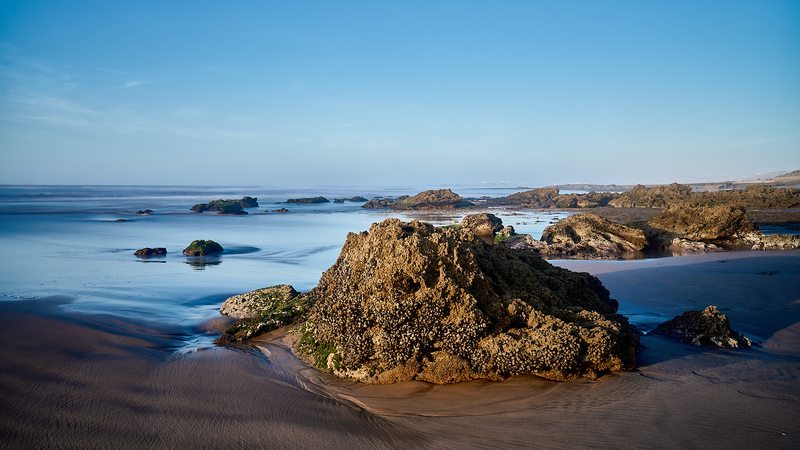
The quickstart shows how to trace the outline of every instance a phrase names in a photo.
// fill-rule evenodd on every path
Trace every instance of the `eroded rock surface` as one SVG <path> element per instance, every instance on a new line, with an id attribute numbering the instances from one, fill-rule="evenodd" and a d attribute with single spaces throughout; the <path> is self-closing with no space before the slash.
<path id="1" fill-rule="evenodd" d="M 461 208 L 475 205 L 448 189 L 441 189 L 437 190 L 428 190 L 411 197 L 407 196 L 402 196 L 393 200 L 384 198 L 371 200 L 361 206 L 364 208 L 373 209 L 387 208 L 401 210 L 425 210 L 448 209 Z"/>
<path id="2" fill-rule="evenodd" d="M 653 216 L 643 228 L 649 240 L 662 243 L 670 243 L 676 238 L 707 243 L 727 247 L 746 245 L 757 240 L 761 234 L 747 215 L 745 208 L 720 205 L 711 207 L 672 207 Z"/>
<path id="3" fill-rule="evenodd" d="M 757 240 L 751 238 L 749 243 L 752 242 L 751 250 L 791 250 L 800 248 L 800 236 L 796 235 L 774 234 L 772 235 L 758 236 Z"/>
<path id="4" fill-rule="evenodd" d="M 418 379 L 434 383 L 449 383 L 479 378 L 498 379 L 515 374 L 533 374 L 555 380 L 566 380 L 582 376 L 593 377 L 599 372 L 633 369 L 639 336 L 623 316 L 616 314 L 617 304 L 596 277 L 552 266 L 528 250 L 514 250 L 505 246 L 487 244 L 468 230 L 439 229 L 429 224 L 388 219 L 365 232 L 349 234 L 337 262 L 322 275 L 319 285 L 308 294 L 317 301 L 307 316 L 298 350 L 318 366 L 337 374 L 376 384 Z"/>
<path id="5" fill-rule="evenodd" d="M 711 305 L 702 311 L 688 311 L 658 326 L 652 333 L 659 335 L 674 335 L 683 341 L 699 347 L 704 344 L 711 344 L 721 347 L 731 347 L 736 348 L 740 345 L 747 347 L 751 347 L 751 340 L 731 329 L 729 319 L 724 315 L 720 314 L 716 306 Z"/>
<path id="6" fill-rule="evenodd" d="M 460 223 L 460 227 L 463 228 L 470 229 L 476 236 L 491 236 L 503 229 L 503 223 L 501 219 L 492 214 L 484 213 L 466 215 Z"/>
<path id="7" fill-rule="evenodd" d="M 308 296 L 297 293 L 291 285 L 278 285 L 252 291 L 248 293 L 234 296 L 227 299 L 220 308 L 220 313 L 240 320 L 233 325 L 214 342 L 221 345 L 246 340 L 287 325 L 294 322 L 306 313 L 311 304 Z"/>
<path id="8" fill-rule="evenodd" d="M 615 257 L 623 254 L 642 251 L 648 244 L 643 231 L 638 229 L 615 223 L 590 213 L 580 213 L 571 215 L 544 229 L 541 240 L 537 241 L 529 235 L 519 235 L 513 238 L 504 240 L 503 243 L 513 248 L 526 248 L 544 256 L 567 257 L 588 257 L 592 258 Z"/>

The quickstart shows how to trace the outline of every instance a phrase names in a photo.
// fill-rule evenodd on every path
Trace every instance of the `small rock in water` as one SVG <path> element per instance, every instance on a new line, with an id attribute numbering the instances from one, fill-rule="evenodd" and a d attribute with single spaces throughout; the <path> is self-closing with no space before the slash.
<path id="1" fill-rule="evenodd" d="M 166 248 L 143 248 L 135 251 L 134 255 L 137 256 L 142 257 L 159 256 L 167 254 Z"/>
<path id="2" fill-rule="evenodd" d="M 750 339 L 731 329 L 727 316 L 720 314 L 716 306 L 711 305 L 703 311 L 686 311 L 681 315 L 659 325 L 652 333 L 659 335 L 677 335 L 680 340 L 687 341 L 693 345 L 698 346 L 708 343 L 721 347 L 728 347 L 737 348 L 741 345 L 749 348 L 752 344 Z"/>

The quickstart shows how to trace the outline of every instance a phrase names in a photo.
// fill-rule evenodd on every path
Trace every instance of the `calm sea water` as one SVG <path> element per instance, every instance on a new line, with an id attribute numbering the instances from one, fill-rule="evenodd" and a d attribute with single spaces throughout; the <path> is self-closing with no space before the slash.
<path id="1" fill-rule="evenodd" d="M 284 204 L 287 199 L 322 195 L 332 200 L 338 198 L 412 195 L 430 187 L 398 188 L 328 188 L 288 189 L 256 187 L 42 186 L 1 186 L 0 191 L 0 244 L 5 256 L 0 261 L 0 299 L 10 300 L 60 295 L 74 299 L 66 308 L 93 313 L 110 314 L 191 326 L 218 315 L 219 305 L 229 296 L 276 284 L 291 284 L 301 292 L 315 287 L 322 272 L 334 264 L 348 233 L 367 230 L 371 224 L 393 216 L 405 220 L 417 218 L 439 225 L 460 222 L 462 215 L 409 215 L 361 209 L 362 203 Z M 220 216 L 215 213 L 194 214 L 190 212 L 191 205 L 216 199 L 240 198 L 246 195 L 259 198 L 259 208 L 249 208 L 247 216 Z M 564 216 L 564 213 L 534 212 L 519 214 L 496 212 L 508 224 L 513 224 L 518 231 L 539 237 L 544 227 Z M 226 248 L 222 254 L 203 258 L 183 256 L 182 250 L 195 239 L 212 239 Z M 453 190 L 465 197 L 500 197 L 516 192 L 520 189 L 465 188 Z M 142 247 L 166 247 L 169 253 L 163 257 L 140 259 L 132 253 Z M 141 209 L 153 209 L 153 215 L 135 215 Z M 283 207 L 290 213 L 264 212 Z M 213 339 L 199 336 L 192 345 Z"/>

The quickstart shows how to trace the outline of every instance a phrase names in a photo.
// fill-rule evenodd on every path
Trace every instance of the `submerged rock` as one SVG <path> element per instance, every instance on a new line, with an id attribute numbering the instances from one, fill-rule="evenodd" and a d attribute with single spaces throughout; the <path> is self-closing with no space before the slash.
<path id="1" fill-rule="evenodd" d="M 566 380 L 584 376 L 595 377 L 598 372 L 633 369 L 639 336 L 624 316 L 616 314 L 617 304 L 596 277 L 552 266 L 528 250 L 514 250 L 505 246 L 487 244 L 468 230 L 441 229 L 425 223 L 388 219 L 365 232 L 349 234 L 337 262 L 322 275 L 319 285 L 307 294 L 317 300 L 303 326 L 298 351 L 318 367 L 369 383 L 387 383 L 410 380 L 449 383 L 481 378 L 496 380 L 515 374 L 532 374 L 554 380 Z"/>
<path id="2" fill-rule="evenodd" d="M 716 306 L 711 305 L 702 311 L 688 311 L 660 325 L 651 333 L 659 335 L 677 335 L 679 339 L 697 346 L 705 344 L 711 344 L 721 347 L 731 347 L 736 348 L 740 345 L 750 347 L 752 343 L 750 339 L 731 329 L 727 316 L 720 314 Z"/>
<path id="3" fill-rule="evenodd" d="M 230 199 L 226 200 L 219 199 L 203 204 L 197 204 L 192 207 L 191 210 L 196 212 L 213 211 L 218 211 L 218 214 L 225 215 L 240 215 L 249 214 L 242 208 L 258 207 L 257 198 L 245 196 L 240 200 L 234 200 Z"/>
<path id="4" fill-rule="evenodd" d="M 167 254 L 166 248 L 144 248 L 135 251 L 134 255 L 137 256 L 142 257 L 159 256 Z"/>
<path id="5" fill-rule="evenodd" d="M 365 202 L 369 201 L 365 198 L 360 196 L 355 196 L 349 199 L 345 198 L 336 198 L 333 203 L 344 203 L 345 201 L 354 202 Z"/>
<path id="6" fill-rule="evenodd" d="M 153 213 L 153 211 L 149 209 L 144 209 L 146 210 L 140 210 L 135 213 L 138 215 L 149 215 Z"/>
<path id="7" fill-rule="evenodd" d="M 216 253 L 222 252 L 224 250 L 221 245 L 211 240 L 194 240 L 188 247 L 183 250 L 183 253 L 188 256 L 201 256 Z"/>
<path id="8" fill-rule="evenodd" d="M 220 309 L 221 314 L 240 319 L 215 340 L 216 344 L 223 345 L 249 339 L 292 323 L 305 314 L 311 304 L 310 298 L 302 294 L 298 294 L 291 285 L 278 285 L 252 291 L 248 293 L 231 297 L 224 302 Z"/>
<path id="9" fill-rule="evenodd" d="M 293 199 L 289 199 L 284 203 L 290 204 L 294 203 L 295 204 L 304 204 L 327 203 L 331 202 L 326 198 L 321 196 L 317 196 L 319 197 Z"/>

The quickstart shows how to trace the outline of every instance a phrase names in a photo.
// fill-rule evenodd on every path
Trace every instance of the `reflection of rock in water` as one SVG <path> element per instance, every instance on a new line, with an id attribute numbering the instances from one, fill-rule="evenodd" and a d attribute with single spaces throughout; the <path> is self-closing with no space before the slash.
<path id="1" fill-rule="evenodd" d="M 222 260 L 215 258 L 213 259 L 200 258 L 187 261 L 183 263 L 190 265 L 195 270 L 205 270 L 205 266 L 215 266 L 221 264 Z"/>

